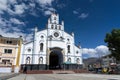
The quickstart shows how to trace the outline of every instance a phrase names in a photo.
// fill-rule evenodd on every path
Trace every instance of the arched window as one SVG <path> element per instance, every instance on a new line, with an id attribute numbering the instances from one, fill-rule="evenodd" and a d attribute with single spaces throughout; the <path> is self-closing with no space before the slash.
<path id="1" fill-rule="evenodd" d="M 30 64 L 30 57 L 27 57 L 26 60 L 26 64 Z"/>
<path id="2" fill-rule="evenodd" d="M 68 58 L 68 62 L 71 63 L 71 58 Z"/>
<path id="3" fill-rule="evenodd" d="M 56 20 L 56 17 L 54 17 L 54 20 Z"/>
<path id="4" fill-rule="evenodd" d="M 59 26 L 59 30 L 61 30 L 61 26 Z"/>
<path id="5" fill-rule="evenodd" d="M 41 39 L 45 38 L 43 37 L 45 36 L 41 35 Z"/>
<path id="6" fill-rule="evenodd" d="M 42 43 L 40 43 L 40 51 L 43 51 L 43 48 L 44 44 Z"/>
<path id="7" fill-rule="evenodd" d="M 31 50 L 32 49 L 28 48 L 28 52 L 31 52 Z"/>
<path id="8" fill-rule="evenodd" d="M 57 29 L 57 25 L 56 24 L 55 29 Z"/>
<path id="9" fill-rule="evenodd" d="M 80 53 L 78 52 L 80 51 L 76 51 L 76 54 Z"/>
<path id="10" fill-rule="evenodd" d="M 39 60 L 39 64 L 43 64 L 43 57 L 40 57 Z"/>
<path id="11" fill-rule="evenodd" d="M 80 59 L 78 57 L 76 60 L 77 64 L 81 63 L 80 62 Z"/>
<path id="12" fill-rule="evenodd" d="M 51 29 L 53 29 L 53 25 L 51 25 Z"/>
<path id="13" fill-rule="evenodd" d="M 67 41 L 70 41 L 70 39 L 67 39 Z"/>
<path id="14" fill-rule="evenodd" d="M 70 53 L 70 45 L 67 46 L 68 53 Z"/>

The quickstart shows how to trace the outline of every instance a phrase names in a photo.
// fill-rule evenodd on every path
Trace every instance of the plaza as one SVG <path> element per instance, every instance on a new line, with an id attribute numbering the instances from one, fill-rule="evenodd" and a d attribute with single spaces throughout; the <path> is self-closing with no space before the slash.
<path id="1" fill-rule="evenodd" d="M 8 79 L 9 80 L 120 80 L 120 76 L 118 75 L 113 75 L 99 74 L 94 74 L 82 73 L 80 74 L 19 74 L 18 76 Z"/>

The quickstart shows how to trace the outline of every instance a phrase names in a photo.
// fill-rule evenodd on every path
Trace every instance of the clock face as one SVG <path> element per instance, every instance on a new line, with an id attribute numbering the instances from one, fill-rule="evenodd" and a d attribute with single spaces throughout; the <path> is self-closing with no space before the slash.
<path id="1" fill-rule="evenodd" d="M 54 34 L 55 37 L 58 37 L 59 35 L 58 31 L 57 33 L 56 31 Z"/>

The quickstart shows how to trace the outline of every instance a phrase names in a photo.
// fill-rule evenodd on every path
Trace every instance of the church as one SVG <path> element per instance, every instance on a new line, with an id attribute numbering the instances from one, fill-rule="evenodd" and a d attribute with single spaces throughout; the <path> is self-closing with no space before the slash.
<path id="1" fill-rule="evenodd" d="M 21 68 L 24 65 L 26 65 L 28 70 L 39 70 L 56 69 L 73 69 L 80 68 L 82 65 L 83 64 L 82 59 L 82 50 L 80 46 L 76 46 L 75 44 L 75 40 L 74 33 L 68 34 L 68 33 L 64 31 L 64 21 L 59 22 L 59 15 L 54 13 L 53 12 L 48 20 L 46 29 L 39 31 L 38 31 L 37 27 L 35 27 L 34 32 L 33 41 L 26 43 L 22 45 L 21 62 Z"/>

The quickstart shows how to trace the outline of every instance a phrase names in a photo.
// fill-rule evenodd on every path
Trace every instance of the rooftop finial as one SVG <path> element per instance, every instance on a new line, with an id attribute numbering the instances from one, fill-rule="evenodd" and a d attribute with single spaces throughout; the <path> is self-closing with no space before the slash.
<path id="1" fill-rule="evenodd" d="M 38 30 L 36 26 L 35 28 L 35 32 L 39 31 Z"/>
<path id="2" fill-rule="evenodd" d="M 64 26 L 64 21 L 62 20 L 61 24 Z"/>
<path id="3" fill-rule="evenodd" d="M 73 32 L 71 34 L 74 38 L 74 32 Z"/>
<path id="4" fill-rule="evenodd" d="M 50 23 L 50 19 L 48 19 L 48 25 Z"/>
<path id="5" fill-rule="evenodd" d="M 54 10 L 53 9 L 52 14 L 56 15 L 56 11 Z"/>

